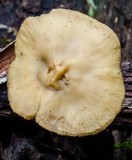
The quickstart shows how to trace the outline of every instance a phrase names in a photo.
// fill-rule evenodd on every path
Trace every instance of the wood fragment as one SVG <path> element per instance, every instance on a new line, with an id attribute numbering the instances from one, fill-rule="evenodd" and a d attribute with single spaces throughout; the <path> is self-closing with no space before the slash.
<path id="1" fill-rule="evenodd" d="M 7 73 L 9 66 L 14 59 L 15 57 L 15 52 L 14 45 L 15 41 L 12 42 L 0 51 L 0 74 L 4 71 L 6 71 Z"/>

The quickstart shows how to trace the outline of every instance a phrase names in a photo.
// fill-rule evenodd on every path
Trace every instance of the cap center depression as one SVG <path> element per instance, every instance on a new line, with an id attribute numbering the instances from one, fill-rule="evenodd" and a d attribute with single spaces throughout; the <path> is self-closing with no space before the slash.
<path id="1" fill-rule="evenodd" d="M 51 68 L 50 66 L 46 74 L 46 75 L 41 72 L 39 73 L 38 78 L 41 83 L 46 87 L 50 89 L 56 90 L 60 90 L 62 89 L 69 84 L 70 77 L 66 75 L 67 71 L 68 73 L 69 67 L 68 65 L 63 66 L 65 65 L 62 66 L 61 64 L 59 65 L 53 65 Z"/>

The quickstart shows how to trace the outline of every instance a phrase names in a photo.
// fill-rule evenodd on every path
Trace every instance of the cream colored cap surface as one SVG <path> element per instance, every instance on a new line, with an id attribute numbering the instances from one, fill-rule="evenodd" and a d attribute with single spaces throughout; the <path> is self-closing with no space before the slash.
<path id="1" fill-rule="evenodd" d="M 8 95 L 11 107 L 13 111 L 26 119 L 35 119 L 39 125 L 48 130 L 62 135 L 77 136 L 92 135 L 104 130 L 114 119 L 120 110 L 124 96 L 124 86 L 120 68 L 120 44 L 118 39 L 114 32 L 110 28 L 94 19 L 76 11 L 74 11 L 63 9 L 53 9 L 50 13 L 42 15 L 38 17 L 28 17 L 23 23 L 19 31 L 16 39 L 15 50 L 16 58 L 10 66 L 8 76 Z"/>

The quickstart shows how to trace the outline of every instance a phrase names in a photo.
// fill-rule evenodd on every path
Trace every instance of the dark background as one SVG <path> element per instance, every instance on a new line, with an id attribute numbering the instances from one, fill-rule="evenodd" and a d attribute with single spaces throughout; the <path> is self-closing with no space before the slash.
<path id="1" fill-rule="evenodd" d="M 86 14 L 88 14 L 95 18 L 111 27 L 116 33 L 118 36 L 121 42 L 122 50 L 122 54 L 123 60 L 132 60 L 132 2 L 131 0 L 0 0 L 0 47 L 2 47 L 13 39 L 15 39 L 15 36 L 21 24 L 26 17 L 30 16 L 34 16 L 49 12 L 52 8 L 69 8 L 67 9 L 77 10 Z M 96 8 L 90 4 L 91 1 L 93 2 Z"/>

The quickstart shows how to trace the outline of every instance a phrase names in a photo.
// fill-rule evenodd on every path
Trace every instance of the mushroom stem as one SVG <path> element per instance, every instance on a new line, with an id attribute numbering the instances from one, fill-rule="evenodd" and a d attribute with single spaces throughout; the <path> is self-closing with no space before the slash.
<path id="1" fill-rule="evenodd" d="M 62 85 L 61 86 L 60 80 L 62 80 L 65 74 L 68 70 L 68 66 L 65 66 L 65 67 L 58 69 L 55 68 L 53 71 L 54 73 L 55 71 L 54 76 L 50 77 L 52 76 L 50 76 L 49 84 L 47 84 L 57 90 L 59 90 L 60 89 Z"/>
<path id="2" fill-rule="evenodd" d="M 59 71 L 58 69 L 58 73 L 57 71 L 53 79 L 53 82 L 60 80 L 64 77 L 65 74 L 68 70 L 68 66 L 64 66 L 66 67 L 60 69 Z"/>
<path id="3" fill-rule="evenodd" d="M 50 69 L 47 73 L 47 75 L 44 74 L 42 70 L 40 71 L 38 75 L 38 79 L 42 85 L 46 87 L 47 88 L 53 89 L 56 90 L 61 90 L 59 89 L 63 88 L 64 84 L 67 85 L 69 80 L 69 78 L 65 75 L 69 69 L 69 68 L 68 64 L 67 66 L 55 66 L 51 68 Z"/>

